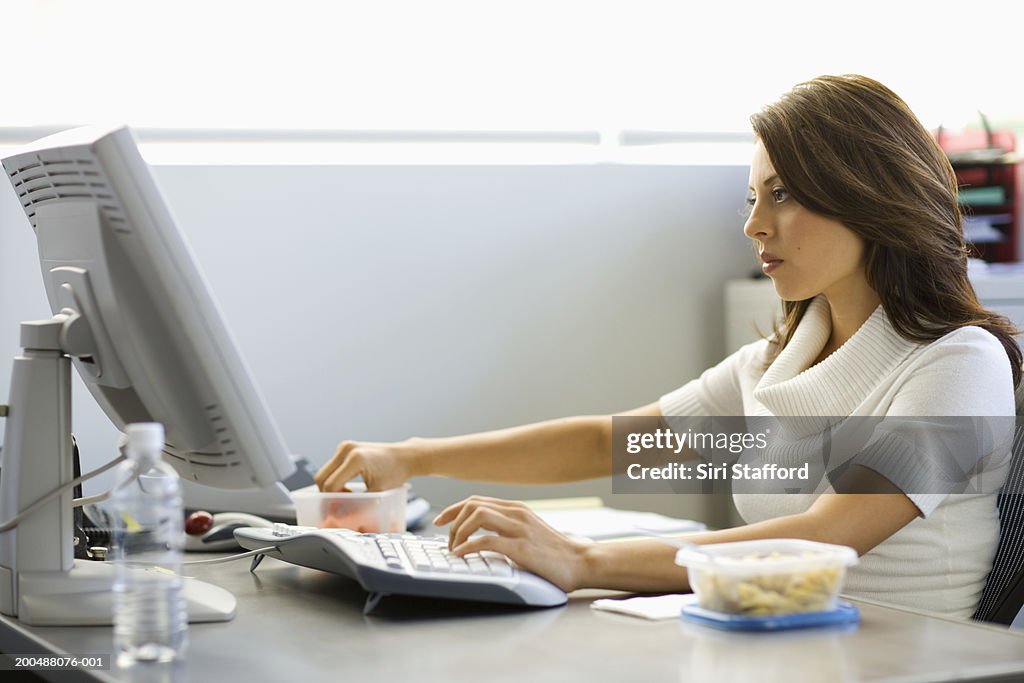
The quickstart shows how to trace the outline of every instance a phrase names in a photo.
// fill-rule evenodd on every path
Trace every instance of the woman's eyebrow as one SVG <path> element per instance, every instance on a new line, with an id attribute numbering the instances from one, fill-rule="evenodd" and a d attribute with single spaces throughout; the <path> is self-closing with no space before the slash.
<path id="1" fill-rule="evenodd" d="M 777 174 L 773 174 L 761 182 L 763 186 L 767 186 L 773 182 L 779 180 L 779 176 Z M 755 189 L 751 186 L 748 186 L 748 190 L 752 191 Z"/>

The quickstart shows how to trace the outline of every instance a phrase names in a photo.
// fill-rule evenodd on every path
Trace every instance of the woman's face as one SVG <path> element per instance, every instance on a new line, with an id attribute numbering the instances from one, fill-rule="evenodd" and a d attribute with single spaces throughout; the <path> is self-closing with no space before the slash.
<path id="1" fill-rule="evenodd" d="M 777 293 L 783 300 L 794 301 L 805 300 L 823 292 L 831 301 L 859 291 L 867 286 L 863 264 L 865 241 L 841 223 L 808 210 L 791 197 L 776 173 L 763 145 L 759 140 L 756 146 L 750 170 L 748 202 L 751 211 L 744 227 L 744 233 L 753 240 L 762 262 L 762 269 L 773 281 Z"/>

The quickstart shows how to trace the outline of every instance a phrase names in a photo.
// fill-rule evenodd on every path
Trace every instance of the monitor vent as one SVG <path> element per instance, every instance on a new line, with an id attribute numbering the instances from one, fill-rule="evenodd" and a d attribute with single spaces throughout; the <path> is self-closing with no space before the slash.
<path id="1" fill-rule="evenodd" d="M 205 406 L 208 419 L 213 430 L 215 437 L 214 447 L 222 454 L 227 461 L 225 464 L 229 467 L 236 463 L 236 454 L 235 441 L 219 409 L 219 405 L 214 404 Z"/>
<path id="2" fill-rule="evenodd" d="M 237 467 L 242 464 L 237 458 L 230 456 L 225 452 L 214 450 L 194 450 L 184 451 L 168 443 L 163 455 L 171 461 L 178 461 L 182 463 L 187 463 L 191 466 L 200 465 L 205 471 L 210 468 L 227 469 Z M 192 475 L 198 480 L 199 474 Z"/>
<path id="3" fill-rule="evenodd" d="M 87 157 L 48 160 L 41 154 L 35 154 L 30 157 L 23 157 L 13 160 L 13 168 L 7 168 L 13 186 L 33 228 L 37 227 L 35 218 L 38 207 L 50 202 L 72 199 L 93 199 L 101 209 L 108 223 L 116 232 L 130 233 L 124 213 L 99 165 Z"/>
<path id="4" fill-rule="evenodd" d="M 204 446 L 194 450 L 180 447 L 168 441 L 164 454 L 181 472 L 191 472 L 192 479 L 203 484 L 209 481 L 226 481 L 225 477 L 235 476 L 226 473 L 245 465 L 240 458 L 235 438 L 227 426 L 219 405 L 213 404 L 204 406 L 209 423 L 214 433 L 214 439 Z"/>

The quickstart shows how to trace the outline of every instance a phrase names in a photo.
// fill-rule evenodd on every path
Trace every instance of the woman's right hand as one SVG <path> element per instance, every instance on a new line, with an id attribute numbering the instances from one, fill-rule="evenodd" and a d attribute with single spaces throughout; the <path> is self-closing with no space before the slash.
<path id="1" fill-rule="evenodd" d="M 414 439 L 398 443 L 384 443 L 345 441 L 339 445 L 334 455 L 313 477 L 322 492 L 344 491 L 346 484 L 357 476 L 361 476 L 369 491 L 380 491 L 401 486 L 412 476 L 418 475 L 416 464 L 426 450 L 421 440 Z"/>

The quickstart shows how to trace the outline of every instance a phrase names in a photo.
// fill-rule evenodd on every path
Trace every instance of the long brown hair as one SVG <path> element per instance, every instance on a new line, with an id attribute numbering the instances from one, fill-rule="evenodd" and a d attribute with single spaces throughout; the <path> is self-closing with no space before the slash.
<path id="1" fill-rule="evenodd" d="M 968 249 L 964 241 L 955 174 L 945 154 L 901 98 L 877 81 L 860 75 L 822 76 L 800 84 L 750 118 L 755 134 L 765 147 L 774 168 L 793 199 L 811 211 L 839 221 L 866 241 L 865 266 L 867 281 L 880 298 L 885 313 L 896 332 L 909 341 L 927 343 L 961 327 L 974 325 L 989 331 L 1001 342 L 1010 361 L 1015 388 L 1020 382 L 1022 355 L 1014 336 L 1018 331 L 1006 317 L 983 308 L 967 276 Z M 768 355 L 770 363 L 787 344 L 811 302 L 807 300 L 783 303 L 784 316 Z"/>

